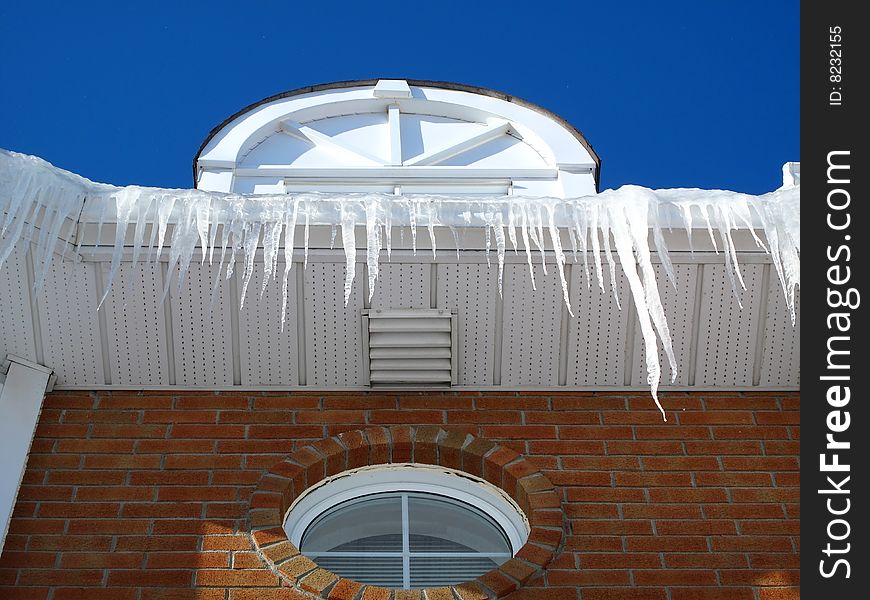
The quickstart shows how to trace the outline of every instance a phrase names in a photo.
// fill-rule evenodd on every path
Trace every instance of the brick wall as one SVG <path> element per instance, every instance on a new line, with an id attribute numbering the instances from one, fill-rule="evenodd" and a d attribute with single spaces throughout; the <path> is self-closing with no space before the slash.
<path id="1" fill-rule="evenodd" d="M 487 438 L 525 454 L 556 484 L 566 516 L 565 545 L 543 575 L 509 597 L 513 600 L 553 599 L 582 600 L 786 600 L 798 598 L 799 520 L 799 397 L 795 394 L 669 394 L 662 397 L 670 421 L 663 423 L 649 396 L 567 393 L 542 395 L 455 393 L 415 394 L 55 393 L 47 396 L 0 564 L 0 597 L 6 599 L 87 600 L 299 600 L 304 597 L 280 584 L 254 552 L 246 527 L 249 495 L 266 469 L 302 445 L 333 434 L 372 425 L 437 424 Z"/>

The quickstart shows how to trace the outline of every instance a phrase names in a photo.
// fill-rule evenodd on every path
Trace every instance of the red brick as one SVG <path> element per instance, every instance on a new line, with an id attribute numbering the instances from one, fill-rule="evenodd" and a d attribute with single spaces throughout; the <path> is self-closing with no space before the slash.
<path id="1" fill-rule="evenodd" d="M 670 426 L 636 426 L 636 436 L 638 440 L 654 439 L 675 440 L 704 439 L 711 439 L 710 427 L 678 425 L 674 424 Z"/>
<path id="2" fill-rule="evenodd" d="M 666 600 L 667 598 L 665 590 L 658 588 L 626 588 L 622 589 L 618 588 L 607 589 L 603 588 L 591 588 L 583 591 L 583 600 Z"/>
<path id="3" fill-rule="evenodd" d="M 765 440 L 763 443 L 766 453 L 770 455 L 800 455 L 800 445 L 798 441 Z"/>
<path id="4" fill-rule="evenodd" d="M 62 552 L 71 551 L 82 551 L 105 552 L 111 548 L 112 540 L 111 536 L 70 536 L 64 535 L 60 536 L 38 535 L 30 536 L 28 550 L 35 551 L 58 551 Z M 6 548 L 8 548 L 9 537 L 7 535 L 7 543 Z"/>
<path id="5" fill-rule="evenodd" d="M 713 551 L 739 552 L 753 551 L 784 552 L 792 551 L 792 546 L 788 537 L 782 536 L 759 536 L 741 535 L 739 536 L 720 536 L 711 538 L 711 542 Z"/>
<path id="6" fill-rule="evenodd" d="M 682 502 L 689 503 L 702 503 L 725 502 L 727 498 L 724 490 L 720 488 L 663 488 L 659 489 L 651 489 L 649 492 L 651 502 L 676 503 Z"/>
<path id="7" fill-rule="evenodd" d="M 671 593 L 671 600 L 754 600 L 754 593 L 751 588 L 720 588 L 700 587 L 698 588 L 672 588 Z"/>
<path id="8" fill-rule="evenodd" d="M 136 439 L 151 438 L 161 438 L 165 437 L 167 429 L 167 425 L 118 424 L 94 424 L 90 434 L 90 438 L 132 438 Z"/>
<path id="9" fill-rule="evenodd" d="M 753 503 L 760 502 L 765 503 L 796 502 L 800 502 L 800 492 L 799 488 L 762 488 L 744 489 L 739 488 L 731 490 L 732 501 L 736 503 Z"/>
<path id="10" fill-rule="evenodd" d="M 156 395 L 149 393 L 141 394 L 118 394 L 106 395 L 102 394 L 99 396 L 98 405 L 99 409 L 170 409 L 172 406 L 172 397 L 167 395 Z"/>
<path id="11" fill-rule="evenodd" d="M 759 456 L 753 456 L 751 457 L 723 457 L 722 459 L 725 470 L 748 471 L 796 471 L 800 468 L 797 458 L 773 456 L 775 457 Z"/>
<path id="12" fill-rule="evenodd" d="M 298 411 L 296 414 L 296 423 L 300 424 L 317 423 L 341 423 L 360 424 L 365 423 L 365 414 L 363 410 L 323 410 L 321 411 Z"/>
<path id="13" fill-rule="evenodd" d="M 147 410 L 143 412 L 143 423 L 217 423 L 217 411 L 211 410 Z"/>
<path id="14" fill-rule="evenodd" d="M 122 470 L 116 471 L 89 471 L 77 470 L 75 471 L 52 471 L 48 472 L 47 482 L 51 484 L 94 485 L 103 485 L 120 484 L 124 482 L 127 472 Z"/>
<path id="15" fill-rule="evenodd" d="M 198 503 L 165 503 L 144 502 L 140 503 L 125 503 L 121 512 L 123 517 L 132 518 L 195 518 L 201 516 L 202 506 Z"/>
<path id="16" fill-rule="evenodd" d="M 147 520 L 125 519 L 70 519 L 67 533 L 71 535 L 92 534 L 144 534 L 148 532 L 151 522 Z"/>
<path id="17" fill-rule="evenodd" d="M 787 428 L 775 426 L 766 426 L 754 425 L 756 426 L 734 427 L 729 427 L 725 426 L 713 427 L 714 435 L 715 439 L 739 439 L 743 440 L 750 439 L 789 439 L 789 434 Z"/>
<path id="18" fill-rule="evenodd" d="M 656 521 L 656 533 L 660 535 L 714 535 L 737 534 L 737 529 L 734 521 L 726 520 L 696 520 L 685 519 L 681 520 L 667 521 L 664 520 Z"/>
<path id="19" fill-rule="evenodd" d="M 713 455 L 717 456 L 726 455 L 753 455 L 762 453 L 761 441 L 725 441 L 717 440 L 715 441 L 686 441 L 685 446 L 688 454 L 693 455 Z"/>
<path id="20" fill-rule="evenodd" d="M 138 590 L 131 588 L 97 588 L 91 587 L 83 588 L 65 587 L 63 588 L 55 588 L 52 596 L 53 600 L 136 600 L 138 596 Z"/>
<path id="21" fill-rule="evenodd" d="M 616 412 L 612 411 L 602 413 L 602 419 L 604 424 L 613 425 L 661 425 L 663 422 L 660 412 L 656 411 L 638 410 L 632 410 L 630 411 L 620 411 Z"/>
<path id="22" fill-rule="evenodd" d="M 630 552 L 654 552 L 695 551 L 702 552 L 707 551 L 707 543 L 706 538 L 699 536 L 647 536 L 645 537 L 629 536 L 625 538 L 625 547 Z"/>
<path id="23" fill-rule="evenodd" d="M 167 455 L 165 462 L 165 469 L 237 469 L 241 468 L 242 456 L 224 455 Z"/>
<path id="24" fill-rule="evenodd" d="M 141 440 L 136 443 L 136 453 L 141 454 L 194 454 L 214 451 L 215 442 L 211 440 L 158 440 L 151 439 L 147 440 Z"/>
<path id="25" fill-rule="evenodd" d="M 291 440 L 301 438 L 321 438 L 323 434 L 322 427 L 317 425 L 250 425 L 248 428 L 248 438 L 253 439 L 280 439 Z M 224 436 L 227 437 L 243 437 L 241 436 Z"/>
<path id="26" fill-rule="evenodd" d="M 800 600 L 800 587 L 792 587 L 790 588 L 762 588 L 758 590 L 758 600 Z"/>
<path id="27" fill-rule="evenodd" d="M 678 455 L 683 454 L 682 444 L 678 441 L 607 441 L 607 454 L 612 455 Z"/>
<path id="28" fill-rule="evenodd" d="M 401 397 L 398 400 L 398 405 L 400 409 L 416 410 L 421 409 L 432 409 L 454 411 L 471 410 L 473 407 L 473 402 L 471 398 L 454 397 L 446 396 L 430 396 Z M 394 406 L 383 407 L 381 406 L 374 406 L 370 408 L 394 408 Z"/>
<path id="29" fill-rule="evenodd" d="M 745 554 L 733 554 L 717 552 L 715 553 L 668 553 L 664 555 L 666 565 L 671 568 L 694 568 L 717 569 L 740 568 L 749 566 Z"/>
<path id="30" fill-rule="evenodd" d="M 149 569 L 172 569 L 189 568 L 193 569 L 206 568 L 225 568 L 229 567 L 230 555 L 228 552 L 152 552 L 148 554 L 148 561 L 147 565 Z M 257 558 L 257 566 L 260 567 L 261 562 Z"/>
<path id="31" fill-rule="evenodd" d="M 145 554 L 141 552 L 131 552 L 116 551 L 112 552 L 66 552 L 61 555 L 61 568 L 66 569 L 129 569 L 142 567 Z"/>
<path id="32" fill-rule="evenodd" d="M 642 489 L 599 487 L 578 487 L 567 489 L 567 500 L 570 502 L 646 502 L 646 498 Z"/>
<path id="33" fill-rule="evenodd" d="M 117 516 L 121 505 L 117 503 L 82 503 L 42 502 L 39 508 L 39 517 L 51 517 L 74 518 L 78 517 L 91 518 L 95 518 L 99 517 L 108 518 Z"/>
<path id="34" fill-rule="evenodd" d="M 392 425 L 393 424 L 440 424 L 444 422 L 444 413 L 441 411 L 427 410 L 372 410 L 370 413 L 370 422 L 374 424 Z"/>
<path id="35" fill-rule="evenodd" d="M 320 395 L 292 394 L 286 395 L 258 397 L 254 398 L 254 406 L 255 410 L 270 409 L 284 410 L 303 409 L 318 409 L 321 403 Z"/>
<path id="36" fill-rule="evenodd" d="M 623 506 L 623 517 L 628 518 L 676 519 L 698 519 L 702 516 L 700 506 L 691 506 L 683 504 L 658 504 L 632 504 Z"/>
<path id="37" fill-rule="evenodd" d="M 657 568 L 661 566 L 661 560 L 657 552 L 653 553 L 639 553 L 624 552 L 620 551 L 615 553 L 585 553 L 580 555 L 580 569 L 612 569 Z"/>
<path id="38" fill-rule="evenodd" d="M 228 425 L 222 424 L 218 425 L 196 424 L 191 424 L 183 423 L 173 425 L 170 434 L 172 438 L 205 438 L 209 439 L 228 438 L 241 438 L 245 437 L 245 426 L 241 425 Z"/>
<path id="39" fill-rule="evenodd" d="M 110 571 L 108 577 L 108 586 L 113 587 L 187 587 L 191 586 L 193 570 L 149 570 L 120 570 Z"/>
<path id="40" fill-rule="evenodd" d="M 705 516 L 709 518 L 732 518 L 736 519 L 747 518 L 763 519 L 768 518 L 777 519 L 781 519 L 785 516 L 782 507 L 778 504 L 721 504 L 704 506 L 703 509 Z"/>
<path id="41" fill-rule="evenodd" d="M 703 487 L 707 486 L 728 487 L 769 487 L 772 483 L 770 474 L 764 473 L 701 472 L 695 474 L 695 481 L 697 486 Z"/>
<path id="42" fill-rule="evenodd" d="M 116 550 L 121 551 L 140 551 L 144 552 L 155 551 L 191 551 L 196 549 L 198 544 L 198 538 L 195 536 L 161 536 L 144 535 L 140 536 L 118 536 L 116 544 Z"/>
<path id="43" fill-rule="evenodd" d="M 735 424 L 753 424 L 753 413 L 748 411 L 717 411 L 703 412 L 700 411 L 696 412 L 685 412 L 677 413 L 679 422 L 684 425 L 695 425 L 704 424 L 717 425 L 722 424 L 726 425 Z"/>
<path id="44" fill-rule="evenodd" d="M 250 396 L 244 394 L 222 393 L 207 394 L 200 392 L 193 392 L 188 394 L 182 395 L 176 398 L 175 404 L 175 408 L 180 409 L 219 409 L 223 410 L 240 409 L 246 409 L 250 406 L 251 400 Z"/>
<path id="45" fill-rule="evenodd" d="M 105 455 L 95 455 L 85 456 L 84 463 L 84 467 L 90 469 L 154 469 L 159 468 L 161 460 L 160 455 L 131 455 L 117 454 L 111 455 L 107 454 Z"/>
<path id="46" fill-rule="evenodd" d="M 18 586 L 58 585 L 75 586 L 93 586 L 100 585 L 103 574 L 101 570 L 90 570 L 76 569 L 72 570 L 60 569 L 23 569 L 19 571 L 18 580 Z"/>
<path id="47" fill-rule="evenodd" d="M 63 413 L 63 419 L 64 423 L 136 423 L 139 419 L 139 412 L 131 410 L 65 410 Z M 45 417 L 48 411 L 43 409 L 40 421 Z"/>
<path id="48" fill-rule="evenodd" d="M 645 469 L 653 471 L 716 471 L 721 470 L 718 460 L 713 457 L 645 457 L 643 460 L 643 465 Z"/>
<path id="49" fill-rule="evenodd" d="M 615 473 L 615 482 L 617 486 L 642 487 L 656 487 L 669 486 L 673 487 L 688 486 L 692 485 L 691 474 L 687 473 L 658 473 L 636 472 Z"/>
<path id="50" fill-rule="evenodd" d="M 486 425 L 481 428 L 482 437 L 494 440 L 511 439 L 527 440 L 538 439 L 556 439 L 556 427 L 547 425 Z"/>
<path id="51" fill-rule="evenodd" d="M 114 440 L 102 439 L 98 440 L 82 439 L 66 439 L 57 441 L 57 452 L 64 453 L 106 454 L 131 453 L 134 447 L 134 442 L 131 440 Z"/>
<path id="52" fill-rule="evenodd" d="M 637 457 L 621 456 L 569 456 L 561 458 L 561 464 L 564 469 L 591 470 L 611 471 L 634 470 L 640 470 L 640 461 Z"/>
<path id="53" fill-rule="evenodd" d="M 473 400 L 477 409 L 486 411 L 491 410 L 547 410 L 549 402 L 546 397 L 530 396 L 525 395 L 513 396 L 491 395 L 484 395 Z M 554 410 L 562 410 L 557 408 L 554 405 Z"/>
<path id="54" fill-rule="evenodd" d="M 666 586 L 675 585 L 679 586 L 692 585 L 717 585 L 717 577 L 715 572 L 711 570 L 700 570 L 680 569 L 676 570 L 664 569 L 657 570 L 634 570 L 634 580 L 636 585 L 645 586 Z"/>
<path id="55" fill-rule="evenodd" d="M 154 499 L 154 488 L 148 487 L 118 486 L 89 486 L 79 488 L 76 494 L 76 501 L 110 501 L 114 500 L 123 501 L 145 501 Z"/>
<path id="56" fill-rule="evenodd" d="M 627 439 L 631 439 L 635 436 L 631 427 L 625 426 L 578 426 L 567 425 L 559 427 L 559 439 L 601 439 L 606 440 Z"/>

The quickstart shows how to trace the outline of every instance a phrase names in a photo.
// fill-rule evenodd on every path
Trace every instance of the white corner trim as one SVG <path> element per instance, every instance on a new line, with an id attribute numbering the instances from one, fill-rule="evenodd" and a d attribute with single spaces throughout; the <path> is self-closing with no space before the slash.
<path id="1" fill-rule="evenodd" d="M 53 373 L 51 369 L 13 355 L 8 355 L 5 360 L 9 365 L 4 384 L 0 388 L 0 525 L 2 532 L 0 539 L 0 551 L 2 551 L 18 492 L 27 462 L 29 452 L 41 409 L 44 396 L 49 386 L 53 381 Z"/>

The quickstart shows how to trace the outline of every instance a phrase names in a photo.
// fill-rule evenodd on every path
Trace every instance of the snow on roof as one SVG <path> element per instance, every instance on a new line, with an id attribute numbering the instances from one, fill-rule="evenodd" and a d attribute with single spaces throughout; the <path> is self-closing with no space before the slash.
<path id="1" fill-rule="evenodd" d="M 242 298 L 253 274 L 256 251 L 263 249 L 264 288 L 271 280 L 280 280 L 284 290 L 284 312 L 287 305 L 287 284 L 298 225 L 304 234 L 301 243 L 307 256 L 309 226 L 326 224 L 340 227 L 346 259 L 345 301 L 355 278 L 356 248 L 355 227 L 364 227 L 370 295 L 375 290 L 382 251 L 390 256 L 392 226 L 409 226 L 415 241 L 418 228 L 425 228 L 435 252 L 435 228 L 484 227 L 488 254 L 494 240 L 500 287 L 508 243 L 515 252 L 524 252 L 530 269 L 530 285 L 535 286 L 532 266 L 538 253 L 546 274 L 545 248 L 554 253 L 564 301 L 571 312 L 564 269 L 569 252 L 582 262 L 589 281 L 590 261 L 600 288 L 604 289 L 603 265 L 615 274 L 617 259 L 627 279 L 643 337 L 648 381 L 654 398 L 661 376 L 657 345 L 661 344 L 675 379 L 676 367 L 669 330 L 656 283 L 651 254 L 655 249 L 672 284 L 675 280 L 662 230 L 683 227 L 691 239 L 693 229 L 705 229 L 715 249 L 722 249 L 733 290 L 744 286 L 732 236 L 733 230 L 750 230 L 758 247 L 770 253 L 794 323 L 796 287 L 800 284 L 800 246 L 799 175 L 778 190 L 759 196 L 719 190 L 681 189 L 654 190 L 631 185 L 579 198 L 547 198 L 363 194 L 292 193 L 277 195 L 243 195 L 192 190 L 113 186 L 95 183 L 34 157 L 0 149 L 0 267 L 22 240 L 35 242 L 36 287 L 43 285 L 58 236 L 67 219 L 77 222 L 86 217 L 117 225 L 107 289 L 118 272 L 124 251 L 132 251 L 132 262 L 155 259 L 168 243 L 170 272 L 178 265 L 180 286 L 197 248 L 229 279 L 237 257 L 243 258 Z M 132 250 L 127 243 L 128 227 L 133 227 Z M 279 254 L 283 252 L 285 267 L 278 273 Z M 148 223 L 154 225 L 145 240 Z M 793 165 L 788 172 L 800 173 Z"/>

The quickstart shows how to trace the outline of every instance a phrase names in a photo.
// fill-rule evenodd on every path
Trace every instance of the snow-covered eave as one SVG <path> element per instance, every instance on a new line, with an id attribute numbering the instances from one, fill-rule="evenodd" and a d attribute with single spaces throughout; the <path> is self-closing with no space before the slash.
<path id="1" fill-rule="evenodd" d="M 115 234 L 108 285 L 116 277 L 122 260 L 153 260 L 166 246 L 171 270 L 179 269 L 179 286 L 194 256 L 218 264 L 219 277 L 230 277 L 237 262 L 242 262 L 242 298 L 250 281 L 257 258 L 262 257 L 265 287 L 271 279 L 283 286 L 285 313 L 287 283 L 294 249 L 301 245 L 307 258 L 310 226 L 328 225 L 341 230 L 340 241 L 346 256 L 345 300 L 349 297 L 355 275 L 358 227 L 364 228 L 369 291 L 374 293 L 382 254 L 391 255 L 393 227 L 410 227 L 413 249 L 418 235 L 428 238 L 432 252 L 436 252 L 436 229 L 485 228 L 485 250 L 495 250 L 500 285 L 508 248 L 526 255 L 531 285 L 535 286 L 533 264 L 540 261 L 546 274 L 546 254 L 553 256 L 568 313 L 572 313 L 564 267 L 569 253 L 582 263 L 588 279 L 604 289 L 603 271 L 609 268 L 611 285 L 618 264 L 627 278 L 642 334 L 650 384 L 654 397 L 661 374 L 658 353 L 660 343 L 675 378 L 676 363 L 652 265 L 654 250 L 673 284 L 675 280 L 663 232 L 670 228 L 685 230 L 690 240 L 699 228 L 717 251 L 722 251 L 733 289 L 744 287 L 732 234 L 739 229 L 750 232 L 759 250 L 769 251 L 794 321 L 795 288 L 799 285 L 799 186 L 785 187 L 761 197 L 719 190 L 678 189 L 658 190 L 629 186 L 579 198 L 393 196 L 382 194 L 319 194 L 247 195 L 98 184 L 57 168 L 38 158 L 0 150 L 0 267 L 21 239 L 35 242 L 36 285 L 41 286 L 62 229 L 76 231 L 80 223 L 114 224 Z"/>

